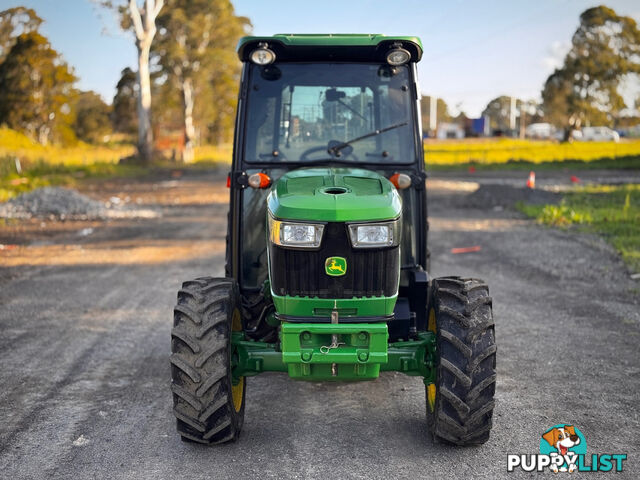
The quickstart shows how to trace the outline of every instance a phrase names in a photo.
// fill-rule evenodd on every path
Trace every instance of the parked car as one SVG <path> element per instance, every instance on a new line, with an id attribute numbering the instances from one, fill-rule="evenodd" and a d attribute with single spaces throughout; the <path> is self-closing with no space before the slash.
<path id="1" fill-rule="evenodd" d="M 635 125 L 633 126 L 627 127 L 616 130 L 620 135 L 621 138 L 640 138 L 640 125 Z"/>
<path id="2" fill-rule="evenodd" d="M 582 138 L 575 138 L 576 140 L 589 141 L 609 141 L 618 142 L 620 139 L 620 135 L 615 131 L 607 127 L 584 127 L 582 130 Z"/>
<path id="3" fill-rule="evenodd" d="M 561 142 L 566 141 L 570 142 L 583 140 L 582 135 L 582 130 L 572 129 L 568 132 L 568 137 L 566 134 L 567 130 L 561 129 L 554 132 L 553 138 Z"/>
<path id="4" fill-rule="evenodd" d="M 538 139 L 549 139 L 553 137 L 556 131 L 554 126 L 549 123 L 532 123 L 525 128 L 525 134 L 527 138 Z"/>
<path id="5" fill-rule="evenodd" d="M 464 129 L 460 126 L 456 124 L 452 123 L 441 123 L 438 127 L 436 135 L 438 139 L 461 139 L 465 137 L 465 133 Z"/>

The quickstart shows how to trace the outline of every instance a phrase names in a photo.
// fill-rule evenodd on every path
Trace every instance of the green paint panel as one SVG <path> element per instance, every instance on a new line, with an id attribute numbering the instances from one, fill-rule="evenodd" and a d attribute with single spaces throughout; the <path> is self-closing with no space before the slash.
<path id="1" fill-rule="evenodd" d="M 413 61 L 419 61 L 422 55 L 423 50 L 423 46 L 419 37 L 413 36 L 389 36 L 381 34 L 277 34 L 272 36 L 246 36 L 241 38 L 237 46 L 238 55 L 242 58 L 244 49 L 248 44 L 252 44 L 258 42 L 278 42 L 284 46 L 293 48 L 300 47 L 376 47 L 381 43 L 397 41 L 402 42 L 410 42 L 416 46 L 418 53 L 418 57 Z"/>
<path id="2" fill-rule="evenodd" d="M 315 381 L 339 381 L 368 380 L 376 378 L 381 371 L 395 371 L 411 376 L 422 376 L 425 385 L 435 382 L 437 356 L 435 335 L 430 332 L 420 332 L 416 339 L 388 344 L 387 324 L 294 324 L 284 322 L 281 328 L 282 351 L 279 345 L 245 340 L 243 332 L 233 332 L 232 337 L 232 381 L 237 382 L 241 376 L 253 376 L 263 372 L 287 372 L 292 378 Z M 346 344 L 329 350 L 327 354 L 320 353 L 320 348 L 330 346 L 333 334 L 337 334 L 340 343 Z M 332 376 L 331 363 L 337 363 L 337 376 Z"/>
<path id="3" fill-rule="evenodd" d="M 262 41 L 277 40 L 289 46 L 375 46 L 384 41 L 406 41 L 414 43 L 418 45 L 422 48 L 421 40 L 415 36 L 389 36 L 381 34 L 276 34 L 272 36 L 247 36 L 240 39 L 238 45 L 238 49 L 245 44 L 257 41 Z"/>
<path id="4" fill-rule="evenodd" d="M 377 179 L 359 177 L 347 176 L 343 176 L 344 184 L 353 189 L 355 195 L 379 195 L 383 193 L 382 183 Z"/>
<path id="5" fill-rule="evenodd" d="M 387 362 L 387 349 L 388 333 L 386 324 L 305 324 L 283 323 L 281 333 L 282 357 L 284 363 L 288 365 L 289 376 L 296 379 L 321 380 L 366 380 L 379 376 L 380 364 Z M 333 334 L 337 336 L 338 347 L 331 348 Z"/>
<path id="6" fill-rule="evenodd" d="M 338 310 L 340 317 L 372 317 L 387 316 L 393 314 L 397 296 L 389 297 L 376 297 L 341 299 L 322 299 L 315 297 L 296 297 L 272 295 L 276 310 L 279 314 L 298 317 L 310 317 L 310 321 L 315 317 L 328 317 L 335 306 Z M 328 310 L 329 314 L 325 314 Z"/>
<path id="7" fill-rule="evenodd" d="M 410 376 L 422 376 L 424 381 L 425 385 L 435 382 L 435 376 L 437 359 L 436 352 L 436 338 L 434 333 L 430 332 L 420 332 L 416 339 L 400 342 L 395 342 L 388 345 L 388 362 L 381 366 L 381 371 L 397 371 Z"/>
<path id="8" fill-rule="evenodd" d="M 388 179 L 374 172 L 356 168 L 323 168 L 302 168 L 289 172 L 281 177 L 274 185 L 267 198 L 268 208 L 274 218 L 285 220 L 314 221 L 380 221 L 396 219 L 401 213 L 402 209 L 400 195 Z"/>
<path id="9" fill-rule="evenodd" d="M 314 176 L 310 177 L 300 177 L 290 178 L 286 180 L 286 189 L 289 194 L 294 194 L 305 195 L 310 191 L 314 191 L 318 188 L 324 186 L 324 178 L 320 176 Z"/>
<path id="10" fill-rule="evenodd" d="M 263 372 L 288 372 L 288 367 L 282 362 L 282 354 L 277 348 L 277 344 L 271 344 L 246 340 L 243 332 L 233 332 L 231 341 L 233 349 L 231 364 L 232 368 L 232 375 L 235 385 L 240 377 L 247 376 L 254 376 Z"/>

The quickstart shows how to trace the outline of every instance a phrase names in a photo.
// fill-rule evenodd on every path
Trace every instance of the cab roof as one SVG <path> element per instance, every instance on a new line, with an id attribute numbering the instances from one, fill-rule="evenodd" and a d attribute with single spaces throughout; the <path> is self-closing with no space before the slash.
<path id="1" fill-rule="evenodd" d="M 421 40 L 414 36 L 389 36 L 381 34 L 277 34 L 272 36 L 247 36 L 240 39 L 237 48 L 238 55 L 241 61 L 245 62 L 249 60 L 250 53 L 261 43 L 266 43 L 271 50 L 276 54 L 276 61 L 331 61 L 370 62 L 385 61 L 385 55 L 395 44 L 411 52 L 411 62 L 418 62 L 421 58 L 423 51 Z"/>

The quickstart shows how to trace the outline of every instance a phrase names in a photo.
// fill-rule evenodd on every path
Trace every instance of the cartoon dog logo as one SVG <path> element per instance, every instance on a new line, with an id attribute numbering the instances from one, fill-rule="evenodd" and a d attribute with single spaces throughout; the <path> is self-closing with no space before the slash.
<path id="1" fill-rule="evenodd" d="M 555 426 L 543 434 L 542 437 L 549 445 L 557 450 L 557 454 L 564 458 L 571 458 L 577 454 L 569 449 L 573 448 L 580 444 L 580 438 L 577 434 L 573 425 Z M 577 467 L 574 462 L 570 463 L 568 469 L 566 465 L 564 465 L 559 469 L 557 465 L 554 464 L 550 467 L 554 473 L 561 471 L 567 471 L 571 474 Z"/>

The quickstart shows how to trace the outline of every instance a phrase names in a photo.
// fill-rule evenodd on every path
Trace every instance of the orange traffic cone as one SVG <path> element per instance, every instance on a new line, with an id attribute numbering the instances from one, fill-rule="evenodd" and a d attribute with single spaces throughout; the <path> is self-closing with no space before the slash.
<path id="1" fill-rule="evenodd" d="M 530 171 L 528 179 L 526 183 L 526 187 L 533 189 L 535 188 L 535 173 L 534 171 Z"/>

